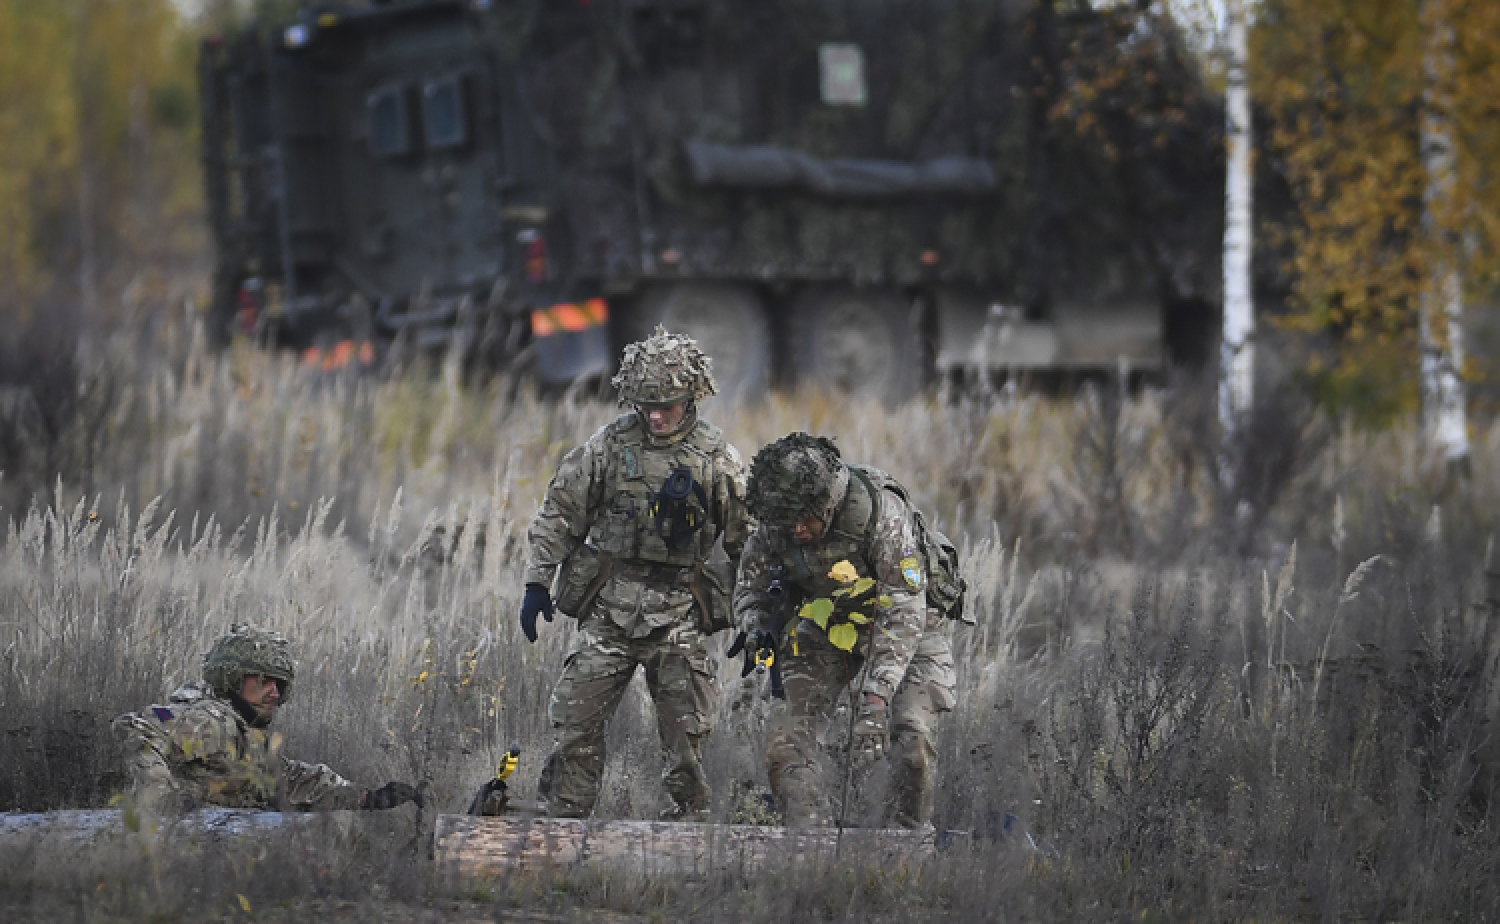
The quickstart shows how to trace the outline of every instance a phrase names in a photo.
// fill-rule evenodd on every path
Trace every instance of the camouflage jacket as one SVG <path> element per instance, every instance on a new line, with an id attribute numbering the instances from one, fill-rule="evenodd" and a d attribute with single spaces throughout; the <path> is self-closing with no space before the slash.
<path id="1" fill-rule="evenodd" d="M 620 627 L 639 633 L 685 620 L 695 601 L 687 586 L 687 570 L 706 561 L 720 537 L 731 562 L 738 560 L 751 526 L 744 504 L 746 469 L 740 455 L 716 427 L 698 419 L 670 438 L 652 438 L 636 413 L 627 413 L 599 430 L 584 444 L 565 455 L 530 526 L 525 582 L 551 587 L 558 568 L 586 540 L 615 561 L 611 576 L 599 592 L 598 601 Z M 669 542 L 658 497 L 668 476 L 684 468 L 692 475 L 696 487 L 683 502 L 684 514 L 694 525 L 692 532 Z"/>
<path id="2" fill-rule="evenodd" d="M 873 620 L 860 628 L 855 651 L 871 659 L 862 692 L 875 693 L 891 701 L 925 632 L 942 630 L 944 617 L 926 606 L 924 573 L 910 507 L 895 493 L 882 490 L 874 498 L 861 480 L 852 478 L 844 498 L 819 543 L 804 545 L 793 543 L 787 531 L 761 526 L 750 536 L 741 559 L 734 601 L 735 616 L 742 629 L 773 629 L 775 616 L 769 587 L 778 574 L 790 586 L 789 607 L 810 599 L 829 596 L 843 584 L 829 575 L 835 564 L 847 560 L 859 576 L 875 579 L 875 599 L 888 598 L 888 607 L 872 600 Z M 801 633 L 823 633 L 809 623 L 798 628 Z"/>
<path id="3" fill-rule="evenodd" d="M 327 766 L 291 760 L 280 754 L 281 734 L 251 727 L 229 702 L 194 684 L 176 691 L 167 706 L 153 706 L 148 712 L 123 714 L 112 723 L 122 746 L 136 801 L 144 808 L 215 806 L 267 810 L 336 810 L 360 808 L 363 789 L 341 777 Z"/>

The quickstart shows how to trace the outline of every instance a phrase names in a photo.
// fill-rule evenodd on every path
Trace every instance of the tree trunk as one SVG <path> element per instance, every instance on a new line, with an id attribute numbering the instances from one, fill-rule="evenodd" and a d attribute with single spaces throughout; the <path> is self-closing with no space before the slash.
<path id="1" fill-rule="evenodd" d="M 91 21 L 90 0 L 78 0 L 75 10 L 74 89 L 78 120 L 78 181 L 77 194 L 79 249 L 78 282 L 83 316 L 91 321 L 96 317 L 97 299 L 97 260 L 95 228 L 96 196 L 94 154 L 97 100 L 94 95 L 94 82 L 91 76 L 87 36 Z"/>
<path id="2" fill-rule="evenodd" d="M 440 815 L 436 823 L 435 842 L 437 861 L 452 872 L 470 875 L 496 874 L 508 871 L 566 868 L 582 863 L 632 868 L 646 873 L 701 874 L 717 868 L 758 869 L 768 865 L 832 861 L 837 858 L 890 867 L 931 857 L 936 849 L 932 833 L 899 829 L 844 829 L 821 828 L 793 830 L 779 827 L 635 821 L 599 821 L 501 816 Z"/>
<path id="3" fill-rule="evenodd" d="M 1421 388 L 1424 424 L 1429 437 L 1450 464 L 1463 464 L 1469 456 L 1464 387 L 1461 377 L 1463 363 L 1462 334 L 1463 296 L 1459 262 L 1456 157 L 1450 113 L 1455 37 L 1440 0 L 1428 0 L 1423 8 L 1427 46 L 1424 58 L 1425 85 L 1420 130 L 1421 153 L 1426 179 L 1424 198 L 1423 227 L 1430 250 L 1430 278 L 1421 298 L 1420 313 Z"/>
<path id="4" fill-rule="evenodd" d="M 1226 208 L 1224 243 L 1223 320 L 1221 354 L 1219 414 L 1226 437 L 1232 433 L 1237 419 L 1252 407 L 1254 376 L 1254 318 L 1250 276 L 1252 247 L 1252 133 L 1248 67 L 1248 34 L 1245 0 L 1228 0 L 1228 45 Z"/>

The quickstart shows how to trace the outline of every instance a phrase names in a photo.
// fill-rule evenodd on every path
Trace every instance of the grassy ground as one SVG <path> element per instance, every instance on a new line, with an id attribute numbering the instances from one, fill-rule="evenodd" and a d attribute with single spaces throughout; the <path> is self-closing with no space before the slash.
<path id="1" fill-rule="evenodd" d="M 516 626 L 525 527 L 558 457 L 617 412 L 603 403 L 563 398 L 544 402 L 507 382 L 477 389 L 438 369 L 385 382 L 311 376 L 289 360 L 245 350 L 210 358 L 182 327 L 151 343 L 111 340 L 57 375 L 74 384 L 54 427 L 6 420 L 0 514 L 8 524 L 0 560 L 0 810 L 103 806 L 121 785 L 108 720 L 163 698 L 233 620 L 283 629 L 299 644 L 298 686 L 280 718 L 290 755 L 327 762 L 359 782 L 415 781 L 430 793 L 426 818 L 399 809 L 349 845 L 289 843 L 239 852 L 165 845 L 62 863 L 50 849 L 7 856 L 0 865 L 0 907 L 9 919 L 190 920 L 243 917 L 414 920 L 612 914 L 639 920 L 1154 918 L 1486 918 L 1497 905 L 1494 788 L 1495 636 L 1483 573 L 1500 485 L 1500 428 L 1481 427 L 1469 479 L 1447 472 L 1410 427 L 1359 433 L 1317 416 L 1290 391 L 1273 394 L 1232 453 L 1212 452 L 1210 395 L 1190 383 L 1126 396 L 1107 386 L 1062 399 L 1004 396 L 890 408 L 819 394 L 780 395 L 752 408 L 705 407 L 745 454 L 793 428 L 835 435 L 848 457 L 891 470 L 963 548 L 979 628 L 955 633 L 962 701 L 941 730 L 938 826 L 973 832 L 970 844 L 917 871 L 844 865 L 677 882 L 587 872 L 469 886 L 440 880 L 423 857 L 432 811 L 461 811 L 507 745 L 521 745 L 520 793 L 527 796 L 551 741 L 544 705 L 573 631 L 563 618 L 530 647 Z M 660 756 L 644 690 L 634 689 L 613 726 L 602 815 L 650 818 L 660 806 Z M 759 787 L 767 700 L 726 664 L 722 711 L 705 759 L 723 817 L 738 786 Z M 863 818 L 878 808 L 869 794 L 852 811 Z"/>

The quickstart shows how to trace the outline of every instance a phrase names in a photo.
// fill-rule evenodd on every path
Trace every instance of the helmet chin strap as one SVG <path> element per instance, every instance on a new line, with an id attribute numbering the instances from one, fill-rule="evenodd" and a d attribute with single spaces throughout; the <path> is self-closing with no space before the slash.
<path id="1" fill-rule="evenodd" d="M 272 720 L 272 716 L 264 716 L 255 707 L 245 700 L 237 693 L 230 693 L 229 702 L 235 710 L 252 728 L 261 729 L 268 727 Z"/>

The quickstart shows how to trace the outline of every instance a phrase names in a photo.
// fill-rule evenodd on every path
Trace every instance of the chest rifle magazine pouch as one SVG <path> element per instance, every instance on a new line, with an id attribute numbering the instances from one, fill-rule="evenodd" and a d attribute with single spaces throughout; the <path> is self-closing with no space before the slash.
<path id="1" fill-rule="evenodd" d="M 576 618 L 582 618 L 595 597 L 608 579 L 612 570 L 613 556 L 602 551 L 590 542 L 584 542 L 564 560 L 558 572 L 554 597 L 557 608 L 566 615 Z"/>

